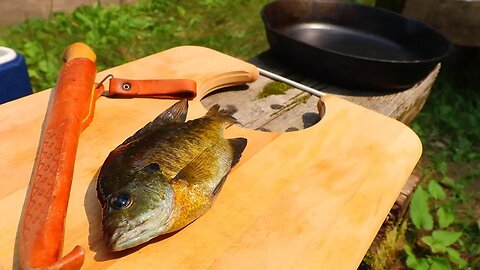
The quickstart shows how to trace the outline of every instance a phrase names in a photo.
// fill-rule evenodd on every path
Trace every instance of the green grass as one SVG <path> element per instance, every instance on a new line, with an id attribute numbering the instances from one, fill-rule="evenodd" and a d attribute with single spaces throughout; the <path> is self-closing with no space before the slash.
<path id="1" fill-rule="evenodd" d="M 34 89 L 38 91 L 53 86 L 61 63 L 61 56 L 65 47 L 76 41 L 84 41 L 92 47 L 98 56 L 98 65 L 101 70 L 179 45 L 189 44 L 206 46 L 246 60 L 268 48 L 259 14 L 260 9 L 268 0 L 201 0 L 197 1 L 175 0 L 150 0 L 127 6 L 123 5 L 82 7 L 71 13 L 52 14 L 48 20 L 35 19 L 7 28 L 0 32 L 0 44 L 13 48 L 25 56 Z M 452 247 L 461 252 L 462 259 L 466 259 L 473 270 L 480 267 L 480 86 L 479 52 L 475 59 L 470 53 L 463 59 L 444 64 L 425 107 L 413 123 L 413 128 L 420 136 L 424 145 L 424 154 L 418 166 L 425 176 L 422 185 L 427 189 L 431 180 L 436 180 L 445 191 L 446 197 L 436 203 L 454 213 L 454 221 L 447 226 L 446 230 L 462 232 L 461 239 Z M 407 240 L 417 256 L 428 258 L 434 256 L 419 240 L 430 232 L 411 226 L 407 229 Z M 434 212 L 438 206 L 430 202 L 428 211 Z"/>
<path id="2" fill-rule="evenodd" d="M 454 54 L 455 58 L 444 65 L 425 106 L 413 124 L 413 128 L 422 139 L 424 146 L 424 154 L 418 167 L 424 172 L 423 186 L 426 187 L 434 180 L 440 183 L 446 194 L 446 198 L 429 204 L 431 213 L 440 208 L 444 208 L 452 212 L 454 218 L 451 225 L 446 230 L 462 232 L 462 237 L 453 247 L 461 253 L 462 258 L 468 261 L 468 269 L 478 269 L 480 265 L 480 68 L 478 64 L 480 57 L 480 49 L 475 50 L 463 48 Z M 436 256 L 418 240 L 428 234 L 428 230 L 419 230 L 414 226 L 410 226 L 409 241 L 416 248 L 415 252 L 427 258 Z M 437 216 L 434 220 L 435 224 L 439 221 Z M 411 207 L 415 207 L 412 203 Z"/>
<path id="3" fill-rule="evenodd" d="M 11 47 L 24 55 L 26 59 L 33 87 L 36 91 L 52 87 L 55 82 L 58 71 L 62 63 L 61 56 L 65 47 L 76 41 L 83 41 L 92 47 L 97 54 L 99 71 L 117 65 L 169 48 L 185 44 L 206 46 L 242 58 L 246 58 L 267 48 L 259 13 L 261 7 L 267 0 L 238 0 L 234 1 L 212 0 L 189 1 L 171 0 L 153 0 L 149 1 L 141 1 L 133 5 L 115 5 L 104 7 L 97 5 L 90 7 L 80 7 L 72 13 L 54 13 L 49 20 L 33 19 L 0 32 L 0 45 Z"/>

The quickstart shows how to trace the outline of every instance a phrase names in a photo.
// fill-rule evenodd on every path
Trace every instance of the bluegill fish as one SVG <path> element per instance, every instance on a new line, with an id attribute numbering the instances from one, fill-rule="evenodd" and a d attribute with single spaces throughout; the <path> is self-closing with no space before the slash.
<path id="1" fill-rule="evenodd" d="M 234 118 L 221 112 L 218 105 L 212 107 L 204 117 L 185 122 L 188 105 L 187 100 L 182 100 L 172 106 L 113 150 L 104 162 L 97 179 L 97 194 L 103 210 L 102 225 L 105 243 L 110 250 L 118 251 L 134 247 L 160 235 L 181 229 L 205 213 L 212 205 L 232 167 L 238 162 L 248 142 L 245 138 L 224 139 L 223 130 L 235 122 Z"/>

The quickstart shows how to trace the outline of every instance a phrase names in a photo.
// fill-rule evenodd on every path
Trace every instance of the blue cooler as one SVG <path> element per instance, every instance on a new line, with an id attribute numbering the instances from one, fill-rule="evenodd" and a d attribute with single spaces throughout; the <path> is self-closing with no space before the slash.
<path id="1" fill-rule="evenodd" d="M 0 47 L 0 104 L 31 94 L 32 94 L 32 90 L 26 66 L 25 61 L 22 55 L 18 54 L 13 50 L 9 48 L 5 47 Z"/>

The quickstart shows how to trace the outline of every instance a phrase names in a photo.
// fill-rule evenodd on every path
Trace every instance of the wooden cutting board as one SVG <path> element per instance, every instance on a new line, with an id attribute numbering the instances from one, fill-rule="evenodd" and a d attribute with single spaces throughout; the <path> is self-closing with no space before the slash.
<path id="1" fill-rule="evenodd" d="M 100 209 L 95 190 L 96 174 L 110 151 L 174 102 L 170 100 L 140 99 L 111 99 L 102 97 L 98 100 L 93 123 L 81 134 L 66 224 L 64 249 L 68 253 L 77 243 L 87 250 L 84 269 L 356 269 L 423 151 L 419 138 L 407 127 L 399 122 L 336 97 L 327 96 L 322 99 L 327 109 L 323 119 L 312 127 L 300 131 L 285 133 L 273 133 L 250 130 L 237 126 L 227 129 L 226 137 L 247 137 L 249 142 L 240 163 L 234 168 L 213 207 L 203 216 L 171 237 L 156 239 L 147 244 L 129 251 L 114 253 L 107 252 L 102 241 Z M 14 251 L 16 232 L 33 164 L 50 91 L 44 91 L 0 106 L 0 229 L 0 269 L 16 268 Z M 98 81 L 110 72 L 120 78 L 143 79 L 166 78 L 188 78 L 196 80 L 201 94 L 236 81 L 246 82 L 254 80 L 258 75 L 256 68 L 249 64 L 207 48 L 188 46 L 175 48 L 99 73 Z M 206 111 L 197 98 L 190 103 L 188 118 L 201 117 Z"/>

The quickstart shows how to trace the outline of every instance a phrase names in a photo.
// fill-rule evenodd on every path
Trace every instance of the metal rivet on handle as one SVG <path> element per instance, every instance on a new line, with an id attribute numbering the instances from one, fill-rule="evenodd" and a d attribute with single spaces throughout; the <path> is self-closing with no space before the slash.
<path id="1" fill-rule="evenodd" d="M 122 85 L 122 89 L 126 91 L 130 90 L 131 88 L 131 84 L 129 83 L 123 83 Z"/>

